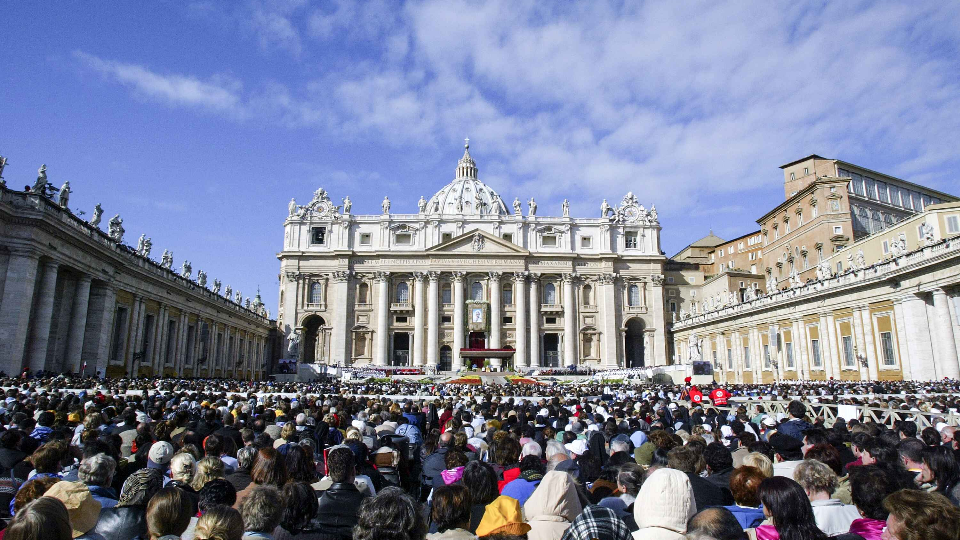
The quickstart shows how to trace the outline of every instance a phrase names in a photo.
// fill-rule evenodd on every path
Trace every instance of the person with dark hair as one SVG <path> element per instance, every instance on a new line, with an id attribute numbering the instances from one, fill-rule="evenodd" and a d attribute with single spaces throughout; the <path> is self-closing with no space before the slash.
<path id="1" fill-rule="evenodd" d="M 461 483 L 470 488 L 471 499 L 472 503 L 470 524 L 468 529 L 471 533 L 475 533 L 488 505 L 494 501 L 499 496 L 496 473 L 491 465 L 478 461 L 471 461 L 465 466 Z"/>
<path id="2" fill-rule="evenodd" d="M 706 446 L 703 452 L 703 456 L 706 464 L 707 480 L 723 490 L 729 491 L 730 477 L 733 471 L 733 460 L 731 451 L 723 443 L 717 442 L 712 442 Z"/>
<path id="3" fill-rule="evenodd" d="M 198 494 L 198 510 L 201 515 L 214 506 L 219 505 L 233 506 L 236 502 L 237 492 L 233 485 L 228 481 L 224 479 L 214 479 L 205 484 Z"/>
<path id="4" fill-rule="evenodd" d="M 515 498 L 522 506 L 540 483 L 546 473 L 546 467 L 538 455 L 528 455 L 523 458 L 520 463 L 520 475 L 514 480 L 506 484 L 502 489 L 501 494 Z"/>
<path id="5" fill-rule="evenodd" d="M 896 447 L 900 460 L 906 470 L 916 476 L 921 472 L 922 464 L 921 452 L 926 446 L 923 442 L 915 438 L 902 438 Z"/>
<path id="6" fill-rule="evenodd" d="M 791 418 L 789 421 L 781 423 L 777 428 L 777 433 L 791 437 L 802 444 L 803 440 L 803 433 L 812 427 L 805 419 L 806 413 L 806 406 L 800 400 L 792 400 L 787 407 Z"/>
<path id="7" fill-rule="evenodd" d="M 959 537 L 957 524 L 960 524 L 960 508 L 938 493 L 929 493 L 916 490 L 900 490 L 886 497 L 883 502 L 884 508 L 888 513 L 884 538 L 890 540 L 955 540 Z"/>
<path id="8" fill-rule="evenodd" d="M 755 530 L 757 540 L 825 540 L 829 537 L 817 527 L 811 505 L 802 487 L 792 479 L 775 476 L 764 480 L 761 484 L 758 491 L 765 515 L 771 519 L 772 524 L 758 526 Z"/>
<path id="9" fill-rule="evenodd" d="M 355 477 L 355 456 L 348 447 L 334 447 L 327 453 L 326 464 L 329 476 L 333 483 L 324 491 L 319 500 L 317 523 L 317 532 L 325 535 L 329 538 L 340 538 L 347 539 L 351 538 L 353 527 L 357 524 L 359 508 L 366 498 L 357 488 L 354 481 Z"/>
<path id="10" fill-rule="evenodd" d="M 747 536 L 740 521 L 728 508 L 716 507 L 702 510 L 689 519 L 687 527 L 687 540 L 746 540 Z"/>
<path id="11" fill-rule="evenodd" d="M 64 504 L 59 500 L 49 497 L 41 497 L 28 504 L 17 513 L 4 531 L 3 537 L 8 540 L 72 540 L 73 532 L 68 512 Z"/>
<path id="12" fill-rule="evenodd" d="M 436 480 L 440 478 L 441 473 L 445 468 L 445 455 L 451 448 L 453 441 L 453 434 L 449 433 L 443 433 L 438 440 L 436 449 L 423 460 L 421 471 L 421 484 L 423 485 L 425 494 L 421 500 L 425 500 L 426 494 L 435 484 Z"/>
<path id="13" fill-rule="evenodd" d="M 303 482 L 309 484 L 313 484 L 319 480 L 317 475 L 316 466 L 312 455 L 309 455 L 305 448 L 299 445 L 292 444 L 288 447 L 285 459 L 285 463 L 288 475 L 288 480 L 295 482 Z"/>
<path id="14" fill-rule="evenodd" d="M 598 505 L 610 509 L 625 522 L 631 531 L 636 530 L 636 524 L 633 518 L 633 506 L 643 482 L 644 474 L 643 468 L 635 463 L 625 463 L 618 468 L 616 475 L 617 490 L 621 494 L 617 496 L 611 496 L 601 499 Z"/>
<path id="15" fill-rule="evenodd" d="M 724 506 L 733 504 L 733 497 L 711 482 L 700 476 L 706 466 L 705 462 L 698 449 L 690 445 L 674 447 L 668 452 L 669 468 L 678 470 L 686 474 L 693 489 L 697 508 L 706 508 L 712 506 Z"/>
<path id="16" fill-rule="evenodd" d="M 433 494 L 430 514 L 431 520 L 431 528 L 435 528 L 437 532 L 426 536 L 428 540 L 464 540 L 476 538 L 476 536 L 468 530 L 471 514 L 471 498 L 468 488 L 458 483 L 436 488 Z"/>
<path id="17" fill-rule="evenodd" d="M 400 488 L 388 487 L 379 492 L 375 497 L 368 498 L 360 505 L 357 525 L 353 531 L 353 540 L 424 540 L 427 531 L 427 527 L 419 504 L 409 495 L 403 492 Z"/>
<path id="18" fill-rule="evenodd" d="M 449 485 L 459 481 L 462 476 L 463 469 L 469 461 L 466 455 L 462 452 L 456 449 L 452 449 L 444 455 L 445 468 L 438 477 L 434 477 L 434 489 L 444 485 Z"/>
<path id="19" fill-rule="evenodd" d="M 923 448 L 921 452 L 921 470 L 917 478 L 918 483 L 924 483 L 934 485 L 934 491 L 945 496 L 955 505 L 960 505 L 960 467 L 951 450 L 942 446 Z"/>
<path id="20" fill-rule="evenodd" d="M 283 506 L 280 522 L 273 534 L 274 540 L 321 540 L 329 538 L 315 529 L 313 521 L 318 515 L 318 501 L 313 489 L 309 484 L 291 481 L 284 486 L 280 493 Z"/>
<path id="21" fill-rule="evenodd" d="M 494 447 L 494 469 L 498 474 L 498 488 L 501 494 L 504 487 L 511 481 L 516 479 L 521 473 L 518 461 L 521 453 L 521 447 L 518 441 L 509 436 L 499 440 Z"/>
<path id="22" fill-rule="evenodd" d="M 253 488 L 240 504 L 239 510 L 244 523 L 244 537 L 251 537 L 272 540 L 271 535 L 280 523 L 281 513 L 283 509 L 280 494 L 275 485 L 265 484 Z"/>
<path id="23" fill-rule="evenodd" d="M 763 472 L 755 467 L 744 465 L 734 471 L 730 479 L 730 489 L 736 504 L 725 506 L 740 524 L 743 529 L 757 527 L 764 519 L 764 511 L 760 509 L 759 486 L 766 478 Z"/>
<path id="24" fill-rule="evenodd" d="M 876 465 L 865 465 L 854 468 L 850 471 L 853 502 L 856 506 L 862 518 L 853 521 L 849 532 L 860 535 L 866 540 L 880 540 L 881 536 L 888 514 L 882 503 L 886 497 L 904 487 L 896 476 L 891 470 L 882 468 Z"/>
<path id="25" fill-rule="evenodd" d="M 284 459 L 274 448 L 266 447 L 259 450 L 251 472 L 251 483 L 244 489 L 238 492 L 237 497 L 237 501 L 234 507 L 239 510 L 239 506 L 247 495 L 258 486 L 265 485 L 270 485 L 275 487 L 279 487 L 286 483 L 287 477 L 287 472 Z"/>
<path id="26" fill-rule="evenodd" d="M 174 536 L 178 537 L 185 532 L 193 516 L 192 509 L 193 503 L 184 491 L 175 487 L 170 487 L 159 490 L 150 500 L 147 505 L 146 516 L 148 535 L 144 540 L 158 540 L 162 537 Z"/>
<path id="27" fill-rule="evenodd" d="M 928 446 L 937 446 L 941 445 L 941 436 L 939 432 L 933 427 L 926 427 L 921 432 L 920 439 Z"/>

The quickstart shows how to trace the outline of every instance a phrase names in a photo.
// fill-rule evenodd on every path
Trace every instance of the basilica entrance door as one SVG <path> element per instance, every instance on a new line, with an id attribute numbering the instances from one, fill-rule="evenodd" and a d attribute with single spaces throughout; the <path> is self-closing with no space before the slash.
<path id="1" fill-rule="evenodd" d="M 482 349 L 486 348 L 486 337 L 484 332 L 470 332 L 468 336 L 468 348 L 473 349 Z M 484 359 L 482 358 L 470 358 L 471 367 L 474 369 L 479 369 L 483 367 Z"/>
<path id="2" fill-rule="evenodd" d="M 632 368 L 645 366 L 645 355 L 643 335 L 644 331 L 644 324 L 639 318 L 632 318 L 626 323 L 625 343 L 626 367 Z"/>
<path id="3" fill-rule="evenodd" d="M 393 336 L 393 366 L 409 366 L 410 344 L 410 334 L 405 332 L 395 332 Z"/>
<path id="4" fill-rule="evenodd" d="M 543 353 L 544 367 L 560 367 L 559 342 L 559 334 L 555 333 L 545 333 L 543 336 Z"/>

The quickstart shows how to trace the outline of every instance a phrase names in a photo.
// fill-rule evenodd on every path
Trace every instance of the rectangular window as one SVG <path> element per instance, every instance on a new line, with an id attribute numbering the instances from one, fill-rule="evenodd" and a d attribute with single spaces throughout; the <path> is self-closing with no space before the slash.
<path id="1" fill-rule="evenodd" d="M 441 236 L 441 242 L 446 242 L 452 240 L 453 236 L 453 233 L 448 232 L 444 232 Z"/>
<path id="2" fill-rule="evenodd" d="M 557 247 L 557 235 L 543 235 L 541 238 L 541 243 L 543 247 Z"/>
<path id="3" fill-rule="evenodd" d="M 397 233 L 395 236 L 395 243 L 398 245 L 412 245 L 412 234 L 408 233 Z"/>
<path id="4" fill-rule="evenodd" d="M 750 271 L 752 274 L 756 274 L 757 272 L 757 266 L 756 264 L 752 264 L 750 267 Z"/>
<path id="5" fill-rule="evenodd" d="M 557 318 L 555 317 L 546 317 L 545 320 L 545 324 L 549 325 L 553 325 L 557 324 Z"/>
<path id="6" fill-rule="evenodd" d="M 501 291 L 502 303 L 505 305 L 513 305 L 513 287 L 507 286 Z"/>
<path id="7" fill-rule="evenodd" d="M 398 316 L 395 318 L 396 324 L 406 324 L 408 321 L 408 317 L 406 316 Z"/>
<path id="8" fill-rule="evenodd" d="M 673 313 L 677 312 L 677 304 L 675 301 L 671 301 L 669 302 L 670 310 Z"/>
<path id="9" fill-rule="evenodd" d="M 443 304 L 452 304 L 452 293 L 450 285 L 446 285 L 442 288 L 441 295 L 441 300 Z"/>
<path id="10" fill-rule="evenodd" d="M 795 365 L 793 351 L 792 342 L 785 342 L 786 360 L 788 370 L 789 369 L 794 369 Z"/>
<path id="11" fill-rule="evenodd" d="M 813 361 L 813 367 L 821 367 L 822 365 L 819 339 L 811 339 L 811 350 Z"/>
<path id="12" fill-rule="evenodd" d="M 503 239 L 508 242 L 513 242 L 513 234 L 511 233 L 504 233 L 503 235 Z"/>
<path id="13" fill-rule="evenodd" d="M 805 167 L 803 170 L 804 175 L 808 175 L 809 173 L 809 168 Z"/>
<path id="14" fill-rule="evenodd" d="M 956 215 L 946 216 L 946 224 L 947 232 L 951 234 L 960 233 L 960 218 Z"/>
<path id="15" fill-rule="evenodd" d="M 718 369 L 720 368 L 720 365 L 718 361 L 717 351 L 713 349 L 712 354 L 712 356 L 714 367 Z"/>
<path id="16" fill-rule="evenodd" d="M 326 227 L 312 227 L 311 242 L 314 245 L 325 245 L 326 235 Z"/>
<path id="17" fill-rule="evenodd" d="M 835 226 L 834 225 L 833 230 L 834 235 L 842 235 L 842 226 Z"/>
<path id="18" fill-rule="evenodd" d="M 721 248 L 719 251 L 719 256 L 722 257 L 724 256 L 724 249 Z"/>
<path id="19" fill-rule="evenodd" d="M 889 252 L 889 242 L 885 239 L 882 243 L 882 250 L 883 254 L 888 254 Z"/>
<path id="20" fill-rule="evenodd" d="M 866 194 L 867 198 L 877 200 L 876 189 L 876 185 L 873 179 L 868 177 L 864 177 L 864 182 Z"/>
<path id="21" fill-rule="evenodd" d="M 744 345 L 743 349 L 744 369 L 747 370 L 751 369 L 750 351 L 748 346 Z"/>
<path id="22" fill-rule="evenodd" d="M 360 235 L 360 239 L 359 241 L 360 245 L 365 246 L 371 245 L 372 241 L 371 240 L 371 234 L 369 233 L 361 233 Z"/>
<path id="23" fill-rule="evenodd" d="M 734 368 L 734 362 L 733 357 L 732 348 L 727 348 L 727 358 L 728 370 L 733 370 Z"/>
<path id="24" fill-rule="evenodd" d="M 511 316 L 505 316 L 501 319 L 503 319 L 503 324 L 507 325 L 508 324 L 513 324 L 513 317 Z"/>
<path id="25" fill-rule="evenodd" d="M 672 289 L 668 291 L 668 296 L 672 297 L 676 297 L 677 295 L 677 290 Z"/>
<path id="26" fill-rule="evenodd" d="M 853 340 L 852 336 L 842 336 L 842 343 L 844 363 L 844 367 L 849 368 L 855 367 L 855 361 L 853 347 Z"/>
<path id="27" fill-rule="evenodd" d="M 452 317 L 450 316 L 442 316 L 441 319 L 441 323 L 444 324 L 450 324 L 452 321 Z"/>
<path id="28" fill-rule="evenodd" d="M 625 233 L 625 247 L 628 249 L 636 249 L 638 246 L 638 233 L 634 231 L 629 231 Z"/>
<path id="29" fill-rule="evenodd" d="M 888 187 L 886 183 L 881 181 L 877 181 L 876 183 L 878 198 L 881 202 L 888 203 L 890 202 L 890 199 L 888 191 Z"/>
<path id="30" fill-rule="evenodd" d="M 920 197 L 921 206 L 921 210 L 925 210 L 928 205 L 930 204 L 930 197 L 924 194 L 921 194 Z"/>
<path id="31" fill-rule="evenodd" d="M 768 343 L 763 345 L 764 361 L 764 365 L 765 369 L 770 369 L 772 364 L 771 363 L 770 347 Z"/>
<path id="32" fill-rule="evenodd" d="M 667 279 L 667 283 L 671 284 L 675 283 L 675 278 L 672 276 L 668 276 Z"/>
<path id="33" fill-rule="evenodd" d="M 592 237 L 590 236 L 584 236 L 582 237 L 581 238 L 581 247 L 584 248 L 592 248 Z"/>
<path id="34" fill-rule="evenodd" d="M 896 366 L 896 361 L 892 337 L 892 333 L 888 331 L 880 333 L 881 350 L 883 357 L 883 366 Z"/>

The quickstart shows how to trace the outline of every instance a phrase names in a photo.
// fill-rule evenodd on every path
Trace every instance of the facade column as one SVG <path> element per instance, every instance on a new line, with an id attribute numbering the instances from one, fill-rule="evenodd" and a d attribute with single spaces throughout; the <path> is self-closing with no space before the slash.
<path id="1" fill-rule="evenodd" d="M 333 273 L 334 313 L 332 323 L 332 340 L 330 358 L 332 364 L 347 366 L 350 362 L 350 325 L 349 314 L 354 304 L 349 300 L 349 292 L 351 285 L 351 271 L 337 271 Z"/>
<path id="2" fill-rule="evenodd" d="M 221 371 L 221 375 L 224 376 L 229 366 L 233 360 L 231 352 L 231 338 L 233 334 L 231 327 L 226 323 L 224 323 L 223 352 L 219 365 Z"/>
<path id="3" fill-rule="evenodd" d="M 949 299 L 944 290 L 939 288 L 933 291 L 933 301 L 936 318 L 934 329 L 936 340 L 935 350 L 940 368 L 939 377 L 946 377 L 954 379 L 960 378 L 960 364 L 958 364 L 958 353 L 948 303 Z"/>
<path id="4" fill-rule="evenodd" d="M 144 329 L 143 324 L 146 305 L 144 297 L 139 295 L 133 295 L 134 300 L 133 307 L 133 330 L 131 334 L 132 338 L 129 348 L 130 352 L 129 359 L 125 359 L 124 366 L 126 375 L 133 378 L 136 374 L 136 366 L 139 362 L 137 355 L 141 352 L 140 348 Z"/>
<path id="5" fill-rule="evenodd" d="M 79 278 L 74 297 L 72 315 L 70 323 L 66 364 L 62 368 L 64 372 L 79 372 L 83 364 L 81 360 L 83 345 L 92 278 L 90 275 L 84 274 Z"/>
<path id="6" fill-rule="evenodd" d="M 165 318 L 166 306 L 161 303 L 158 307 L 156 319 L 154 322 L 153 343 L 151 345 L 151 349 L 147 363 L 154 372 L 156 372 L 156 367 L 161 361 L 161 352 L 163 340 L 164 325 L 163 322 Z"/>
<path id="7" fill-rule="evenodd" d="M 10 254 L 0 308 L 0 341 L 3 345 L 0 349 L 0 368 L 10 376 L 17 376 L 23 367 L 30 321 L 30 315 L 33 302 L 33 295 L 38 272 L 39 254 L 15 252 Z"/>
<path id="8" fill-rule="evenodd" d="M 797 332 L 797 337 L 795 341 L 799 342 L 798 355 L 798 366 L 801 380 L 812 380 L 811 364 L 808 351 L 808 339 L 805 321 L 801 318 L 795 321 Z"/>
<path id="9" fill-rule="evenodd" d="M 600 315 L 602 319 L 602 356 L 605 369 L 614 369 L 620 366 L 618 352 L 618 335 L 616 293 L 616 274 L 601 274 L 598 278 L 598 282 L 602 301 L 598 303 L 602 310 Z"/>
<path id="10" fill-rule="evenodd" d="M 878 380 L 879 351 L 877 351 L 875 346 L 876 338 L 873 326 L 871 314 L 868 306 L 864 306 L 860 312 L 862 318 L 862 322 L 865 341 L 868 367 L 867 368 L 867 377 L 871 380 Z"/>
<path id="11" fill-rule="evenodd" d="M 529 298 L 529 325 L 530 329 L 529 338 L 529 366 L 533 368 L 539 368 L 541 355 L 540 350 L 540 308 L 541 304 L 539 288 L 539 281 L 540 275 L 532 272 L 529 276 L 530 285 Z"/>
<path id="12" fill-rule="evenodd" d="M 452 360 L 452 367 L 453 371 L 459 371 L 463 364 L 461 356 L 461 350 L 464 345 L 464 319 L 463 321 L 465 307 L 464 290 L 464 280 L 465 272 L 453 272 L 453 276 L 454 280 L 453 284 L 454 308 L 453 323 L 454 327 L 454 340 Z"/>
<path id="13" fill-rule="evenodd" d="M 440 272 L 432 271 L 428 273 L 429 286 L 428 284 L 428 311 L 427 364 L 435 369 L 438 367 L 439 361 L 438 355 L 439 327 L 440 318 L 438 301 Z"/>
<path id="14" fill-rule="evenodd" d="M 416 367 L 424 366 L 424 327 L 425 323 L 424 318 L 424 282 L 427 274 L 420 272 L 414 272 L 414 289 L 413 293 L 414 311 L 414 329 L 412 346 L 413 350 L 412 365 Z"/>
<path id="15" fill-rule="evenodd" d="M 564 321 L 564 366 L 579 365 L 577 351 L 578 329 L 575 287 L 576 274 L 568 273 L 562 276 L 563 289 Z"/>
<path id="16" fill-rule="evenodd" d="M 43 270 L 35 314 L 31 317 L 33 329 L 28 347 L 29 357 L 29 364 L 31 371 L 35 372 L 46 368 L 46 359 L 55 297 L 59 263 L 55 261 L 47 261 L 42 264 Z"/>
<path id="17" fill-rule="evenodd" d="M 375 279 L 378 284 L 378 291 L 377 326 L 376 335 L 374 361 L 376 365 L 384 366 L 388 365 L 388 356 L 389 352 L 388 341 L 388 326 L 390 302 L 389 299 L 389 272 L 376 272 Z"/>
<path id="18" fill-rule="evenodd" d="M 821 359 L 825 376 L 825 380 L 829 381 L 832 378 L 836 377 L 834 370 L 833 357 L 835 355 L 829 335 L 829 324 L 826 316 L 821 314 L 819 318 L 818 334 L 819 338 Z"/>
<path id="19" fill-rule="evenodd" d="M 174 368 L 178 374 L 182 373 L 183 367 L 185 363 L 187 355 L 187 337 L 189 321 L 188 315 L 185 311 L 181 310 L 178 336 L 179 334 L 179 342 L 177 350 L 178 352 Z"/>
<path id="20" fill-rule="evenodd" d="M 99 332 L 99 344 L 95 361 L 96 371 L 102 376 L 106 376 L 106 369 L 108 364 L 114 324 L 114 320 L 116 313 L 116 288 L 112 283 L 106 283 L 104 289 L 104 297 L 102 310 L 101 325 Z"/>
<path id="21" fill-rule="evenodd" d="M 908 350 L 907 338 L 905 333 L 904 314 L 902 298 L 896 298 L 894 301 L 894 312 L 895 326 L 897 338 L 898 358 L 903 380 L 913 380 Z"/>
<path id="22" fill-rule="evenodd" d="M 490 348 L 498 349 L 501 348 L 502 303 L 501 286 L 500 280 L 502 275 L 502 272 L 489 272 L 491 317 Z M 499 358 L 496 364 L 500 364 Z"/>
<path id="23" fill-rule="evenodd" d="M 863 319 L 860 312 L 862 308 L 854 308 L 852 317 L 853 321 L 854 340 L 856 344 L 855 356 L 864 355 L 869 363 L 869 355 L 867 351 L 867 341 L 863 327 Z M 859 358 L 855 358 L 856 367 L 859 371 L 860 375 L 860 380 L 868 380 L 868 375 L 867 368 L 862 365 Z"/>
<path id="24" fill-rule="evenodd" d="M 934 361 L 933 346 L 926 310 L 926 302 L 921 296 L 909 294 L 903 298 L 904 323 L 908 342 L 909 357 L 911 364 L 911 370 L 914 380 L 925 381 L 937 379 L 937 373 Z"/>
<path id="25" fill-rule="evenodd" d="M 524 368 L 532 365 L 532 362 L 527 359 L 527 307 L 526 272 L 514 272 L 515 292 L 515 305 L 516 313 L 515 322 L 516 326 L 515 335 L 515 350 L 516 350 L 514 363 L 515 369 Z M 531 306 L 531 310 L 536 313 L 535 307 Z"/>
<path id="26" fill-rule="evenodd" d="M 843 352 L 840 348 L 839 337 L 838 339 L 836 321 L 832 312 L 826 316 L 827 326 L 828 345 L 831 351 L 832 371 L 836 380 L 841 380 L 841 374 L 843 362 Z"/>

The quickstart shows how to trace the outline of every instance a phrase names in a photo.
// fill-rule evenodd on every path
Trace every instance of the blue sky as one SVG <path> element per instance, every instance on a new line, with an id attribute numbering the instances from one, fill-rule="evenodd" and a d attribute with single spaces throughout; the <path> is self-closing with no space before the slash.
<path id="1" fill-rule="evenodd" d="M 597 216 L 602 197 L 614 204 L 629 190 L 659 209 L 667 255 L 712 230 L 728 239 L 752 231 L 757 217 L 783 200 L 781 164 L 812 153 L 839 158 L 958 195 L 957 135 L 960 129 L 960 8 L 949 2 L 536 2 L 524 1 L 334 2 L 237 0 L 233 2 L 6 2 L 0 38 L 0 153 L 10 159 L 4 176 L 13 187 L 32 182 L 42 162 L 56 186 L 69 179 L 74 190 L 71 207 L 88 212 L 99 201 L 108 217 L 120 212 L 130 244 L 143 232 L 153 239 L 154 255 L 171 248 L 178 268 L 183 258 L 250 297 L 260 287 L 267 305 L 275 315 L 283 219 L 291 196 L 303 202 L 321 185 L 337 200 L 349 194 L 356 213 L 376 213 L 385 194 L 397 212 L 412 211 L 420 195 L 428 197 L 451 179 L 466 136 L 483 178 L 506 199 L 537 197 L 541 214 L 559 214 L 561 200 L 569 197 L 574 215 Z"/>

